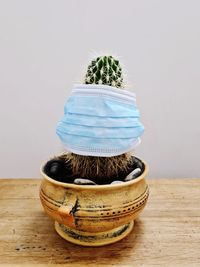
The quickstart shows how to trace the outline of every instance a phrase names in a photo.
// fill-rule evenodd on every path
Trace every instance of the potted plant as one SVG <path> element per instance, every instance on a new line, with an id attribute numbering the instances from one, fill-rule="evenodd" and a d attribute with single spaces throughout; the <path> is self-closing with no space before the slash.
<path id="1" fill-rule="evenodd" d="M 59 235 L 70 242 L 86 246 L 100 246 L 115 242 L 125 237 L 133 228 L 134 220 L 142 210 L 147 202 L 149 191 L 145 180 L 148 170 L 147 164 L 133 155 L 133 150 L 140 142 L 140 137 L 143 132 L 144 128 L 140 121 L 140 117 L 136 102 L 135 94 L 124 89 L 122 69 L 118 60 L 111 56 L 102 56 L 95 59 L 89 64 L 85 78 L 84 83 L 75 85 L 65 105 L 63 118 L 58 122 L 57 133 L 65 148 L 66 152 L 45 162 L 41 167 L 41 173 L 43 177 L 40 190 L 40 199 L 47 214 L 55 220 L 55 228 Z"/>

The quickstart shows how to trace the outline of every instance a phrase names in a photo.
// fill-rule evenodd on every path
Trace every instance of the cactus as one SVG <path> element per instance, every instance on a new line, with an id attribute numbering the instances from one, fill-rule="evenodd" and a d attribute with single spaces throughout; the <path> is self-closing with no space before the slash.
<path id="1" fill-rule="evenodd" d="M 129 173 L 132 167 L 133 159 L 131 153 L 125 153 L 118 156 L 108 157 L 103 157 L 85 156 L 79 155 L 72 153 L 67 153 L 65 159 L 65 163 L 69 166 L 70 164 L 73 175 L 83 178 L 92 180 L 97 184 L 108 184 L 114 181 L 114 180 L 118 180 L 122 179 L 126 177 L 127 173 Z"/>
<path id="2" fill-rule="evenodd" d="M 115 59 L 111 56 L 100 56 L 102 57 L 98 57 L 89 64 L 85 78 L 85 83 L 88 84 L 102 84 L 116 87 L 118 88 L 123 87 L 123 82 L 122 69 L 120 65 L 118 60 Z"/>
<path id="3" fill-rule="evenodd" d="M 123 173 L 125 173 L 129 170 L 131 163 L 133 159 L 131 153 L 125 153 L 118 156 L 110 157 L 103 157 L 85 156 L 79 155 L 72 153 L 67 153 L 65 159 L 66 163 L 71 165 L 72 172 L 79 177 L 90 179 L 95 181 L 97 184 L 108 183 L 112 182 L 113 179 L 115 179 Z M 112 86 L 119 88 L 123 88 L 123 81 L 122 70 L 118 60 L 117 60 L 111 56 L 101 56 L 91 61 L 87 69 L 87 72 L 85 76 L 85 84 L 102 84 Z"/>

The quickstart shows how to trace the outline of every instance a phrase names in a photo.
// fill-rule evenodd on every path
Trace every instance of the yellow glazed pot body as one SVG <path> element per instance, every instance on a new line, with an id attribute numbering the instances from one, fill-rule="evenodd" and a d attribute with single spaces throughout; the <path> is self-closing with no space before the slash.
<path id="1" fill-rule="evenodd" d="M 71 242 L 82 245 L 89 246 L 99 246 L 115 242 L 126 236 L 133 229 L 133 222 L 138 216 L 144 207 L 147 201 L 149 192 L 145 179 L 148 169 L 147 165 L 143 162 L 145 166 L 144 172 L 137 178 L 129 182 L 111 185 L 78 185 L 59 182 L 52 179 L 43 172 L 44 164 L 41 168 L 41 173 L 43 177 L 40 190 L 40 196 L 41 202 L 47 214 L 56 221 L 55 226 L 56 230 L 62 237 Z"/>

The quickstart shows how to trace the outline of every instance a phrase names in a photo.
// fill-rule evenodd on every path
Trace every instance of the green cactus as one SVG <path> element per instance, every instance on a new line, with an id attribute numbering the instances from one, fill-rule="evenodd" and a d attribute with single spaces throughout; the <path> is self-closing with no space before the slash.
<path id="1" fill-rule="evenodd" d="M 102 84 L 112 86 L 119 88 L 123 87 L 123 82 L 122 69 L 120 65 L 118 60 L 117 60 L 111 56 L 100 56 L 102 57 L 98 57 L 94 60 L 92 60 L 88 67 L 87 72 L 85 78 L 85 83 L 88 84 Z"/>
<path id="2" fill-rule="evenodd" d="M 126 173 L 129 168 L 132 161 L 132 153 L 125 153 L 118 156 L 110 157 L 102 157 L 86 156 L 78 155 L 74 153 L 68 153 L 65 157 L 66 163 L 71 165 L 72 170 L 73 174 L 79 177 L 94 180 L 98 184 L 106 183 L 106 179 L 109 184 L 113 179 L 116 179 L 120 173 L 124 172 Z M 85 84 L 102 84 L 111 86 L 122 89 L 124 87 L 123 82 L 122 69 L 120 65 L 118 60 L 111 56 L 101 56 L 91 61 L 88 67 L 86 75 L 84 80 Z"/>

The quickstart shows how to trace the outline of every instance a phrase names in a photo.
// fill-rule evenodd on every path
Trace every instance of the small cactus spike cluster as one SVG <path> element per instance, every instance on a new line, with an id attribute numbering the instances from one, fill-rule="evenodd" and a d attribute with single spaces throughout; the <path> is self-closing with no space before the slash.
<path id="1" fill-rule="evenodd" d="M 88 67 L 87 72 L 85 78 L 85 83 L 88 84 L 102 84 L 111 86 L 119 88 L 123 88 L 123 82 L 122 69 L 119 63 L 119 61 L 111 56 L 103 56 L 99 57 L 95 58 L 97 59 L 92 60 Z"/>

